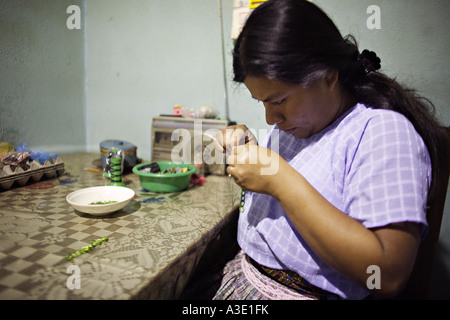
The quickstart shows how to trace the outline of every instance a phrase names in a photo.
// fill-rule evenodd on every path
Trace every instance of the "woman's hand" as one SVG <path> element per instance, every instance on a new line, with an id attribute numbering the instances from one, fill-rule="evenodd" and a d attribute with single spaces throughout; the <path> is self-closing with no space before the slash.
<path id="1" fill-rule="evenodd" d="M 289 172 L 290 166 L 279 154 L 269 149 L 255 145 L 246 144 L 234 148 L 228 158 L 228 162 L 227 173 L 232 176 L 238 185 L 247 190 L 259 193 L 269 194 L 275 196 L 282 187 L 283 175 Z"/>
<path id="2" fill-rule="evenodd" d="M 269 149 L 258 146 L 256 138 L 248 128 L 244 125 L 233 125 L 217 132 L 216 148 L 221 151 L 227 154 L 227 172 L 229 176 L 233 177 L 236 183 L 244 189 L 255 192 L 273 195 L 279 184 L 281 176 L 279 171 L 281 163 L 283 168 L 291 168 L 277 153 Z"/>
<path id="3" fill-rule="evenodd" d="M 218 131 L 216 137 L 217 139 L 215 145 L 217 150 L 230 155 L 233 148 L 237 146 L 246 144 L 253 145 L 257 145 L 257 141 L 256 138 L 248 128 L 244 125 L 234 125 Z"/>

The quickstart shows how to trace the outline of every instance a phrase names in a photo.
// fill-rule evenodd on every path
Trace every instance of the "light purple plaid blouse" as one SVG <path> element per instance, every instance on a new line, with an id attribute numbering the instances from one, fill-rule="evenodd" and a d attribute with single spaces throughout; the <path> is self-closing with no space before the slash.
<path id="1" fill-rule="evenodd" d="M 431 166 L 428 152 L 421 138 L 407 119 L 402 115 L 392 111 L 367 108 L 364 104 L 357 104 L 324 130 L 306 139 L 299 139 L 278 130 L 276 126 L 270 131 L 262 145 L 269 148 L 273 147 L 294 168 L 304 176 L 311 185 L 336 207 L 369 228 L 384 226 L 393 223 L 408 221 L 421 223 L 425 232 L 427 224 L 425 209 L 428 189 L 431 178 Z M 315 254 L 295 228 L 278 202 L 272 196 L 247 192 L 245 200 L 245 211 L 240 216 L 238 230 L 238 242 L 245 253 L 261 264 L 272 268 L 293 270 L 316 286 L 348 299 L 361 299 L 369 294 L 368 289 L 359 286 L 348 280 L 326 264 Z M 273 143 L 279 134 L 279 148 Z"/>

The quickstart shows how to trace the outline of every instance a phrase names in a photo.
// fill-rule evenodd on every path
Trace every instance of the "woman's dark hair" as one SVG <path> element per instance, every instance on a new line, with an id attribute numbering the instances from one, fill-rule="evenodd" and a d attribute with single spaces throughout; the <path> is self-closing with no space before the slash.
<path id="1" fill-rule="evenodd" d="M 308 85 L 325 76 L 331 71 L 338 70 L 340 82 L 359 101 L 373 108 L 379 108 L 397 111 L 407 117 L 424 141 L 428 149 L 432 163 L 432 182 L 439 176 L 439 164 L 445 151 L 442 128 L 434 116 L 434 107 L 430 101 L 417 95 L 414 90 L 406 88 L 394 80 L 378 72 L 364 72 L 363 61 L 357 58 L 361 55 L 355 40 L 352 36 L 343 37 L 333 22 L 320 8 L 306 0 L 269 0 L 255 9 L 249 17 L 236 41 L 233 54 L 234 81 L 242 83 L 247 76 L 263 77 L 293 84 Z M 432 183 L 429 193 L 429 201 L 433 200 L 437 186 Z"/>

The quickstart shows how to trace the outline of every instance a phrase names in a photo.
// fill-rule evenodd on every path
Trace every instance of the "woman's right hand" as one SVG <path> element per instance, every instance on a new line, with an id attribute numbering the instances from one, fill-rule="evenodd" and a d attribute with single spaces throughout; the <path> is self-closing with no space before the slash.
<path id="1" fill-rule="evenodd" d="M 215 143 L 216 149 L 230 156 L 232 149 L 240 145 L 250 144 L 251 145 L 258 145 L 256 138 L 248 128 L 244 125 L 234 125 L 218 131 L 216 135 L 217 139 Z"/>

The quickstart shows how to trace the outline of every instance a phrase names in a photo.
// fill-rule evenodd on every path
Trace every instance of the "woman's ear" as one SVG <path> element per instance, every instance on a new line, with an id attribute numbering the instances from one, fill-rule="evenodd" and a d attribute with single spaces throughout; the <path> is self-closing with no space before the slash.
<path id="1" fill-rule="evenodd" d="M 330 90 L 332 90 L 335 88 L 339 78 L 339 74 L 338 70 L 333 70 L 328 72 L 325 79 Z"/>

